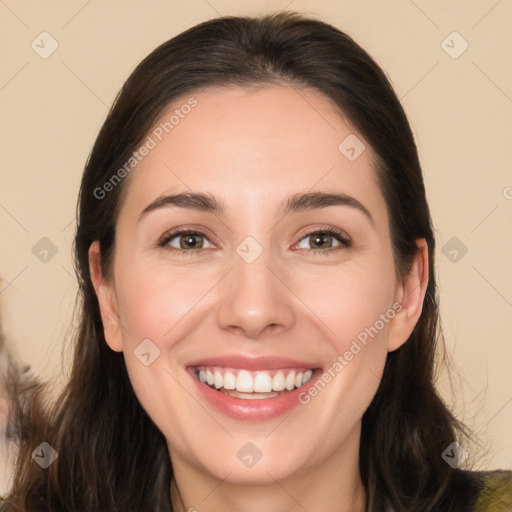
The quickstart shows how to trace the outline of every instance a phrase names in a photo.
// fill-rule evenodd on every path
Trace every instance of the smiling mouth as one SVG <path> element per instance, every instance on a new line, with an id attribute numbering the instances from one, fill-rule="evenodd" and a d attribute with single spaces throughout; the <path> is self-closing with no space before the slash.
<path id="1" fill-rule="evenodd" d="M 312 379 L 314 368 L 290 368 L 270 370 L 252 371 L 247 370 L 212 366 L 198 366 L 193 368 L 195 377 L 203 384 L 217 391 L 233 397 L 244 399 L 266 399 L 276 397 L 293 391 L 303 386 Z"/>

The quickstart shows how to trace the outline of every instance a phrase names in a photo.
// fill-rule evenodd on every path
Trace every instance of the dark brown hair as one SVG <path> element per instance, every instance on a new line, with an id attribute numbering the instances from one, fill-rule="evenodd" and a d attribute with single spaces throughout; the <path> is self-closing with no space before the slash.
<path id="1" fill-rule="evenodd" d="M 126 81 L 96 140 L 82 177 L 75 244 L 76 269 L 80 290 L 80 320 L 70 381 L 57 402 L 38 421 L 31 424 L 20 446 L 20 457 L 10 502 L 22 511 L 171 511 L 169 488 L 172 469 L 164 437 L 142 408 L 132 390 L 122 354 L 111 351 L 105 342 L 99 308 L 89 273 L 88 250 L 93 241 L 100 240 L 103 270 L 108 276 L 115 239 L 115 229 L 124 183 L 120 183 L 100 200 L 94 194 L 129 158 L 165 108 L 178 98 L 210 86 L 237 85 L 243 87 L 271 84 L 313 88 L 329 98 L 367 141 L 377 156 L 375 170 L 389 210 L 391 238 L 398 275 L 404 276 L 417 250 L 415 239 L 425 238 L 428 244 L 430 275 L 422 314 L 408 342 L 388 356 L 380 387 L 363 418 L 360 452 L 360 473 L 367 492 L 368 511 L 377 512 L 386 510 L 423 512 L 467 510 L 457 491 L 463 485 L 469 503 L 473 491 L 462 470 L 452 468 L 440 457 L 444 449 L 456 439 L 462 428 L 439 397 L 434 384 L 436 347 L 440 339 L 434 268 L 434 238 L 416 146 L 407 118 L 385 74 L 366 52 L 347 35 L 328 24 L 296 14 L 282 13 L 257 18 L 223 17 L 197 25 L 166 42 L 144 59 Z M 44 439 L 60 453 L 57 461 L 45 470 L 33 463 L 29 454 Z"/>

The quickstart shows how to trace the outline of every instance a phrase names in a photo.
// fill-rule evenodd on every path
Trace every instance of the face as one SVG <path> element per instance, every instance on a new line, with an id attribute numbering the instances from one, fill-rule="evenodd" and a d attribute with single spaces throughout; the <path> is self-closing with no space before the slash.
<path id="1" fill-rule="evenodd" d="M 232 87 L 199 92 L 172 104 L 149 134 L 151 148 L 128 178 L 116 229 L 116 243 L 111 276 L 100 276 L 98 243 L 91 247 L 90 258 L 93 280 L 101 305 L 106 340 L 113 350 L 123 351 L 132 385 L 143 407 L 167 439 L 175 471 L 185 467 L 217 479 L 243 483 L 279 480 L 332 464 L 349 454 L 357 461 L 360 422 L 379 385 L 387 353 L 404 343 L 420 315 L 426 279 L 425 247 L 419 241 L 420 253 L 407 280 L 396 277 L 386 204 L 376 179 L 373 150 L 322 94 L 308 90 L 273 86 L 251 90 Z M 167 135 L 161 127 L 178 108 L 180 114 Z M 181 108 L 188 100 L 194 108 Z"/>

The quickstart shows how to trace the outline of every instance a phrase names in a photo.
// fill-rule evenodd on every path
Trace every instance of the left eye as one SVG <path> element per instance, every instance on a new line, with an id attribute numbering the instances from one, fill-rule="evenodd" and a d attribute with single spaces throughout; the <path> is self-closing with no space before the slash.
<path id="1" fill-rule="evenodd" d="M 203 249 L 211 246 L 211 244 L 207 239 L 205 235 L 201 233 L 191 232 L 182 232 L 169 236 L 165 241 L 165 245 L 172 248 L 177 249 L 187 249 L 191 250 L 198 249 Z M 205 246 L 205 240 L 210 246 Z"/>
<path id="2" fill-rule="evenodd" d="M 350 241 L 339 233 L 328 230 L 324 230 L 311 233 L 302 238 L 298 244 L 298 248 L 313 250 L 317 250 L 338 248 L 350 246 Z M 310 247 L 306 247 L 309 243 Z"/>

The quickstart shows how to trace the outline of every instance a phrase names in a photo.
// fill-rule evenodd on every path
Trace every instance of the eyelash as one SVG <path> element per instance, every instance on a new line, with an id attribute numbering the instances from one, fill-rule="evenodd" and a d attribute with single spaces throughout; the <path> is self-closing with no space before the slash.
<path id="1" fill-rule="evenodd" d="M 307 233 L 298 241 L 296 245 L 303 240 L 316 234 L 325 234 L 330 235 L 340 243 L 340 245 L 336 247 L 325 249 L 301 249 L 308 254 L 313 254 L 318 255 L 322 253 L 327 253 L 336 252 L 340 250 L 347 249 L 352 246 L 352 241 L 349 236 L 345 233 L 332 228 L 322 228 Z M 198 230 L 186 229 L 183 229 L 167 233 L 166 233 L 158 243 L 158 247 L 163 248 L 171 253 L 183 255 L 185 252 L 192 256 L 206 250 L 202 248 L 196 249 L 180 249 L 168 246 L 167 244 L 177 236 L 189 234 L 194 235 L 200 235 L 208 238 L 206 234 Z"/>
<path id="2" fill-rule="evenodd" d="M 342 231 L 331 228 L 323 228 L 319 229 L 316 229 L 305 234 L 297 243 L 299 243 L 303 240 L 316 234 L 326 234 L 331 236 L 341 244 L 339 246 L 325 249 L 302 249 L 306 254 L 310 254 L 319 255 L 323 253 L 328 253 L 335 252 L 352 247 L 352 240 L 347 234 Z"/>

